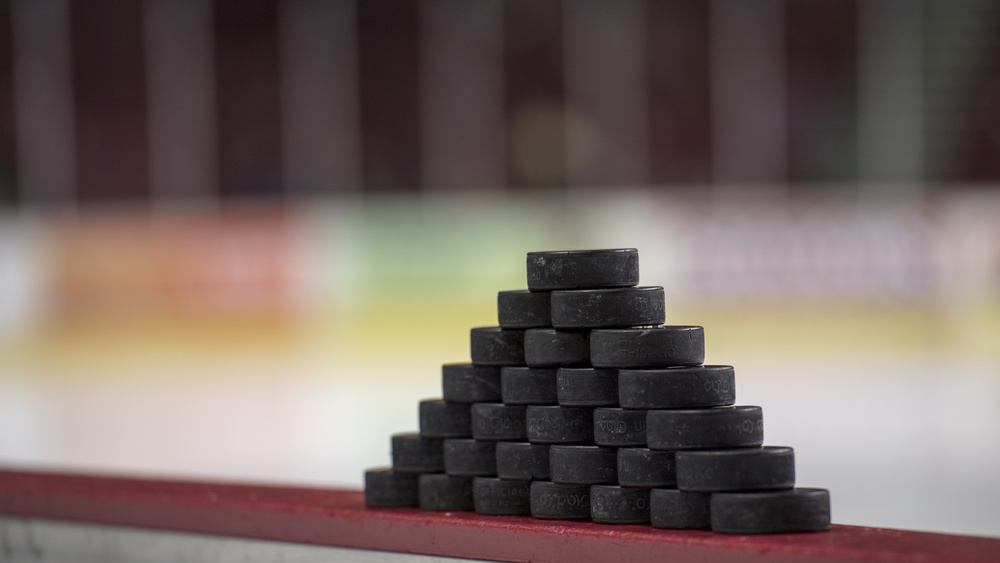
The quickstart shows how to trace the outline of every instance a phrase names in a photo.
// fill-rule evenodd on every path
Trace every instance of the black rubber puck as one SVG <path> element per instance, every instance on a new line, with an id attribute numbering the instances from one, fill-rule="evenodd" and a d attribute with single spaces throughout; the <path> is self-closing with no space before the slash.
<path id="1" fill-rule="evenodd" d="M 805 488 L 799 488 L 790 490 L 773 492 L 720 493 L 711 494 L 711 529 L 716 532 L 734 534 L 759 534 L 774 533 L 815 532 L 828 530 L 831 525 L 831 515 L 829 491 L 825 489 Z"/>
<path id="2" fill-rule="evenodd" d="M 373 508 L 408 507 L 417 507 L 419 503 L 418 475 L 411 473 L 400 473 L 387 468 L 368 469 L 365 473 L 365 498 L 366 506 Z"/>
<path id="3" fill-rule="evenodd" d="M 653 286 L 610 289 L 594 289 L 552 292 L 552 327 L 565 329 L 606 328 L 661 325 L 665 320 L 663 287 Z"/>
<path id="4" fill-rule="evenodd" d="M 650 518 L 652 527 L 670 529 L 709 529 L 711 524 L 710 517 L 710 499 L 712 495 L 708 493 L 690 492 L 673 489 L 664 489 L 653 488 L 650 493 Z"/>
<path id="5" fill-rule="evenodd" d="M 530 486 L 530 510 L 533 517 L 543 519 L 555 519 L 578 520 L 590 518 L 590 485 L 570 485 L 558 484 L 547 481 L 533 481 Z"/>
<path id="6" fill-rule="evenodd" d="M 394 472 L 409 473 L 435 473 L 444 471 L 443 450 L 443 442 L 439 439 L 422 437 L 418 434 L 398 434 L 391 437 L 392 463 Z"/>
<path id="7" fill-rule="evenodd" d="M 534 292 L 526 290 L 499 291 L 497 300 L 498 306 L 498 323 L 500 327 L 507 329 L 524 329 L 551 326 L 550 307 L 550 295 L 546 292 Z"/>
<path id="8" fill-rule="evenodd" d="M 419 402 L 419 418 L 420 436 L 434 438 L 461 438 L 471 436 L 471 418 L 470 405 L 466 403 L 451 403 L 435 399 L 430 399 Z"/>
<path id="9" fill-rule="evenodd" d="M 549 446 L 522 442 L 498 442 L 496 450 L 496 475 L 502 479 L 525 480 L 548 480 L 550 476 L 549 461 Z"/>
<path id="10" fill-rule="evenodd" d="M 496 442 L 467 439 L 445 439 L 443 446 L 444 464 L 445 472 L 450 475 L 463 476 L 491 476 L 496 474 Z"/>
<path id="11" fill-rule="evenodd" d="M 619 405 L 618 388 L 618 371 L 611 369 L 577 368 L 560 368 L 557 372 L 557 399 L 560 406 L 587 406 L 591 407 L 606 406 L 615 406 Z"/>
<path id="12" fill-rule="evenodd" d="M 529 442 L 537 444 L 552 444 L 589 443 L 593 441 L 593 409 L 584 407 L 538 406 L 528 406 L 526 412 L 527 438 Z"/>
<path id="13" fill-rule="evenodd" d="M 617 462 L 618 472 L 618 484 L 625 487 L 652 488 L 656 487 L 671 488 L 676 487 L 676 475 L 675 452 L 651 450 L 647 448 L 619 448 Z"/>
<path id="14" fill-rule="evenodd" d="M 679 451 L 676 455 L 677 479 L 677 488 L 681 490 L 703 492 L 754 491 L 789 489 L 794 487 L 795 477 L 794 451 L 791 447 L 774 446 L 765 447 L 692 451 Z"/>
<path id="15" fill-rule="evenodd" d="M 472 364 L 476 365 L 493 366 L 524 365 L 524 331 L 497 327 L 482 327 L 471 329 L 470 334 Z"/>
<path id="16" fill-rule="evenodd" d="M 525 421 L 526 415 L 525 406 L 507 405 L 499 403 L 475 403 L 471 409 L 473 438 L 477 440 L 510 441 L 523 441 L 527 438 Z"/>
<path id="17" fill-rule="evenodd" d="M 458 363 L 442 365 L 442 393 L 444 401 L 462 403 L 492 402 L 501 400 L 501 371 L 499 367 L 477 366 L 467 363 Z"/>
<path id="18" fill-rule="evenodd" d="M 723 365 L 637 370 L 625 369 L 619 370 L 619 397 L 622 407 L 641 409 L 664 409 L 697 408 L 732 405 L 736 400 L 734 367 Z"/>
<path id="19" fill-rule="evenodd" d="M 613 448 L 607 448 L 591 445 L 552 445 L 550 451 L 550 478 L 553 482 L 563 484 L 617 484 L 617 450 Z"/>
<path id="20" fill-rule="evenodd" d="M 650 520 L 649 489 L 626 488 L 612 485 L 593 485 L 591 489 L 591 517 L 594 522 L 608 524 L 648 524 Z"/>
<path id="21" fill-rule="evenodd" d="M 647 411 L 647 444 L 649 448 L 667 450 L 749 447 L 762 445 L 763 441 L 763 422 L 762 409 L 758 406 L 736 406 L 729 407 L 697 409 L 653 410 Z"/>
<path id="22" fill-rule="evenodd" d="M 590 366 L 590 356 L 589 331 L 566 331 L 549 328 L 538 328 L 525 331 L 524 346 L 525 362 L 528 366 L 543 368 L 548 367 L 552 368 L 566 366 Z"/>
<path id="23" fill-rule="evenodd" d="M 527 282 L 529 290 L 535 291 L 544 290 L 635 286 L 639 280 L 638 251 L 632 248 L 618 249 L 533 252 L 527 253 Z"/>
<path id="24" fill-rule="evenodd" d="M 630 368 L 691 366 L 703 364 L 705 354 L 704 331 L 702 326 L 659 326 L 661 327 L 618 329 L 602 329 L 593 331 L 591 335 L 591 363 L 596 367 L 619 368 Z"/>
<path id="25" fill-rule="evenodd" d="M 501 371 L 501 381 L 502 399 L 505 404 L 518 405 L 539 405 L 553 404 L 557 403 L 556 384 L 556 370 L 524 367 L 504 367 Z"/>
<path id="26" fill-rule="evenodd" d="M 646 411 L 638 410 L 626 410 L 615 407 L 594 408 L 593 419 L 593 429 L 594 443 L 601 446 L 624 447 L 640 447 L 646 445 Z"/>
<path id="27" fill-rule="evenodd" d="M 424 510 L 443 511 L 472 511 L 474 507 L 472 484 L 472 477 L 462 477 L 436 473 L 419 475 L 419 507 Z"/>
<path id="28" fill-rule="evenodd" d="M 475 477 L 473 485 L 474 508 L 477 513 L 487 515 L 530 515 L 530 491 L 531 481 L 523 480 L 517 481 L 486 477 Z"/>

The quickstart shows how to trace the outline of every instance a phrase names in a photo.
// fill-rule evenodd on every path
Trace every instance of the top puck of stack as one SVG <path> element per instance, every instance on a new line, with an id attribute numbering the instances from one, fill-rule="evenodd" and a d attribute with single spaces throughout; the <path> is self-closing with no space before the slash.
<path id="1" fill-rule="evenodd" d="M 527 253 L 527 284 L 529 290 L 536 291 L 608 287 L 628 287 L 637 285 L 639 280 L 638 251 L 633 248 L 617 249 L 533 252 Z"/>
<path id="2" fill-rule="evenodd" d="M 462 438 L 471 436 L 471 423 L 470 404 L 449 402 L 435 399 L 430 399 L 419 402 L 419 424 L 421 436 L 431 438 Z"/>
<path id="3" fill-rule="evenodd" d="M 783 491 L 763 492 L 716 493 L 711 494 L 710 509 L 711 530 L 719 533 L 748 534 L 807 532 L 823 531 L 829 529 L 831 525 L 830 502 L 829 493 L 826 489 L 798 488 Z"/>
<path id="4" fill-rule="evenodd" d="M 703 363 L 705 354 L 704 333 L 703 326 L 660 326 L 658 327 L 615 329 L 601 329 L 592 331 L 590 347 L 591 361 L 594 367 L 615 368 L 637 368 L 683 366 L 695 366 Z"/>
<path id="5" fill-rule="evenodd" d="M 498 291 L 498 323 L 501 328 L 510 329 L 522 329 L 546 327 L 551 325 L 550 305 L 550 295 L 546 292 L 534 292 L 525 290 Z"/>
<path id="6" fill-rule="evenodd" d="M 670 450 L 751 447 L 763 444 L 763 422 L 762 409 L 757 405 L 713 408 L 665 410 L 647 410 L 646 428 L 647 444 L 650 449 Z"/>
<path id="7" fill-rule="evenodd" d="M 676 466 L 677 488 L 684 491 L 705 492 L 752 491 L 783 489 L 793 488 L 795 481 L 794 453 L 791 447 L 768 446 L 766 447 L 692 451 L 679 451 L 676 455 Z"/>
<path id="8" fill-rule="evenodd" d="M 624 369 L 619 371 L 619 399 L 622 407 L 632 409 L 677 409 L 722 406 L 732 405 L 735 401 L 735 374 L 732 366 L 716 365 L 703 366 L 651 369 Z"/>
<path id="9" fill-rule="evenodd" d="M 524 365 L 524 331 L 497 327 L 482 327 L 470 329 L 471 355 L 472 363 L 476 365 L 491 366 L 503 366 Z"/>
<path id="10" fill-rule="evenodd" d="M 463 403 L 494 402 L 501 400 L 501 368 L 491 366 L 478 366 L 471 364 L 465 363 L 463 364 L 443 364 L 442 369 L 442 380 L 443 400 L 447 402 Z"/>
<path id="11" fill-rule="evenodd" d="M 554 328 L 574 329 L 595 328 L 606 328 L 661 325 L 665 320 L 664 291 L 659 285 L 608 289 L 589 289 L 570 291 L 553 291 L 551 305 L 552 324 Z"/>

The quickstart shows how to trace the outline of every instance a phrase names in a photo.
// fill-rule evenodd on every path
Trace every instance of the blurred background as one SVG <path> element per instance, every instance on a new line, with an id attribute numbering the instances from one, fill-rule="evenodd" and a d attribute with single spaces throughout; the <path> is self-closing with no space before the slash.
<path id="1" fill-rule="evenodd" d="M 440 395 L 440 363 L 468 360 L 468 328 L 495 324 L 495 291 L 525 287 L 524 254 L 530 250 L 617 247 L 639 248 L 642 284 L 666 286 L 668 323 L 705 325 L 709 362 L 736 365 L 740 403 L 764 406 L 767 443 L 795 446 L 800 485 L 831 488 L 835 522 L 1000 536 L 1000 4 L 987 0 L 618 0 L 472 2 L 465 0 L 0 0 L 0 465 L 112 473 L 360 487 L 364 468 L 389 464 L 389 434 L 417 429 L 417 400 Z"/>

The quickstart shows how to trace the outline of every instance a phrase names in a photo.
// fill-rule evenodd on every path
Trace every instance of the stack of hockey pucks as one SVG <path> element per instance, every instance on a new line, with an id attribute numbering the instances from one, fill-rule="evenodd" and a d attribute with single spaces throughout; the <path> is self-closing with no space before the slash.
<path id="1" fill-rule="evenodd" d="M 498 327 L 471 329 L 471 364 L 445 364 L 442 369 L 443 399 L 420 402 L 420 433 L 392 436 L 393 469 L 377 469 L 366 472 L 366 501 L 369 507 L 413 507 L 444 511 L 469 510 L 492 515 L 527 515 L 547 519 L 586 519 L 609 524 L 650 524 L 659 528 L 706 528 L 725 533 L 770 533 L 826 530 L 830 525 L 829 495 L 826 490 L 794 488 L 794 452 L 788 447 L 763 446 L 763 420 L 760 406 L 735 406 L 735 374 L 732 366 L 704 365 L 704 330 L 697 326 L 664 326 L 664 288 L 639 286 L 638 255 L 635 249 L 532 252 L 527 255 L 528 290 L 504 291 L 498 294 Z"/>

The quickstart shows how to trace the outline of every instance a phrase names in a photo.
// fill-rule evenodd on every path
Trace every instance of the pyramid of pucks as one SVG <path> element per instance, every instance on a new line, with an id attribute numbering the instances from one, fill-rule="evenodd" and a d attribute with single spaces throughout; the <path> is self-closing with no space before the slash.
<path id="1" fill-rule="evenodd" d="M 794 451 L 788 446 L 764 446 L 763 415 L 760 406 L 736 405 L 734 367 L 727 365 L 704 365 L 705 339 L 702 326 L 665 325 L 664 289 L 659 286 L 639 286 L 638 250 L 626 249 L 531 252 L 527 254 L 527 290 L 501 291 L 497 296 L 498 326 L 470 329 L 471 362 L 442 365 L 442 398 L 419 401 L 419 433 L 400 433 L 391 437 L 392 467 L 368 470 L 365 475 L 365 499 L 369 508 L 417 507 L 434 511 L 472 511 L 486 515 L 593 521 L 608 524 L 646 524 L 665 529 L 708 529 L 723 533 L 775 533 L 822 531 L 830 528 L 830 501 L 827 489 L 795 487 Z"/>

